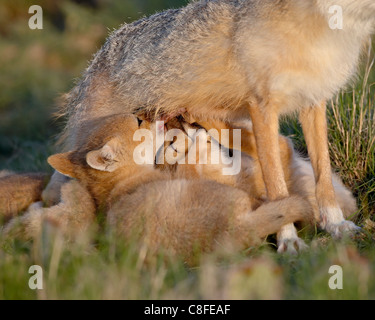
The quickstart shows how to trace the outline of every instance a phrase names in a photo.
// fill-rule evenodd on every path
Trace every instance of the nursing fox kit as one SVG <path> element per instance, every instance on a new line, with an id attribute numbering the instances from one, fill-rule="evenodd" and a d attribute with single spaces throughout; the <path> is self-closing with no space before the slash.
<path id="1" fill-rule="evenodd" d="M 207 166 L 197 170 L 197 165 L 178 165 L 174 174 L 166 170 L 162 171 L 149 164 L 137 165 L 132 158 L 138 143 L 132 139 L 134 134 L 139 128 L 137 118 L 132 115 L 115 115 L 107 118 L 93 130 L 88 140 L 76 150 L 51 156 L 47 161 L 58 171 L 78 180 L 82 186 L 86 187 L 98 207 L 106 211 L 108 223 L 120 238 L 131 239 L 135 237 L 141 246 L 145 246 L 152 255 L 164 248 L 168 254 L 182 256 L 185 262 L 193 265 L 198 252 L 210 252 L 220 247 L 229 247 L 233 250 L 242 250 L 257 244 L 270 234 L 276 233 L 285 224 L 297 221 L 312 220 L 312 209 L 308 200 L 298 195 L 272 202 L 259 205 L 251 191 L 247 192 L 239 188 L 239 182 L 235 179 L 224 184 L 215 171 L 221 171 L 222 164 L 216 164 L 216 170 Z M 251 167 L 243 174 L 243 179 L 253 180 Z M 201 131 L 201 139 L 207 139 L 207 133 Z M 148 125 L 143 123 L 141 128 Z"/>
<path id="2" fill-rule="evenodd" d="M 59 205 L 43 208 L 40 203 L 32 204 L 25 214 L 18 219 L 12 219 L 0 233 L 6 239 L 36 239 L 45 231 L 57 229 L 70 241 L 89 236 L 88 231 L 97 229 L 95 214 L 100 207 L 106 212 L 109 230 L 116 232 L 116 238 L 136 240 L 141 246 L 145 245 L 150 257 L 161 250 L 181 257 L 190 264 L 196 264 L 201 252 L 206 253 L 226 248 L 233 252 L 259 244 L 268 235 L 277 232 L 283 225 L 300 220 L 313 221 L 320 218 L 314 191 L 314 179 L 310 162 L 303 160 L 294 153 L 292 146 L 285 137 L 280 136 L 281 158 L 291 197 L 270 203 L 265 200 L 265 188 L 257 158 L 254 137 L 250 127 L 242 127 L 243 142 L 241 156 L 241 169 L 238 175 L 227 176 L 222 174 L 222 169 L 231 165 L 223 157 L 229 157 L 224 153 L 220 163 L 203 165 L 198 164 L 177 165 L 167 164 L 162 169 L 150 164 L 135 164 L 133 156 L 138 144 L 133 138 L 136 131 L 156 125 L 140 121 L 133 115 L 116 115 L 105 118 L 94 128 L 88 140 L 76 150 L 51 156 L 48 161 L 57 171 L 77 179 L 63 185 Z M 225 128 L 226 124 L 217 121 L 205 124 L 206 128 L 194 133 L 199 136 L 199 142 L 208 141 L 198 153 L 196 146 L 198 141 L 181 130 L 180 134 L 193 141 L 188 149 L 177 140 L 161 148 L 167 159 L 171 149 L 181 157 L 188 157 L 191 152 L 211 160 L 212 151 L 221 152 L 215 145 L 217 141 L 209 135 L 211 128 Z M 9 204 L 16 209 L 34 200 L 27 197 L 31 191 L 37 196 L 41 194 L 41 190 L 35 183 L 39 176 L 26 180 L 22 189 L 9 188 L 9 182 L 23 179 L 24 175 L 5 173 L 6 180 L 0 179 L 0 189 L 8 188 Z M 338 178 L 334 177 L 335 192 L 340 206 L 347 215 L 356 210 L 355 199 Z M 195 127 L 184 122 L 185 129 Z M 289 252 L 294 253 L 293 248 L 288 248 Z"/>
<path id="3" fill-rule="evenodd" d="M 370 0 L 207 0 L 193 2 L 183 8 L 165 11 L 124 26 L 111 34 L 106 42 L 96 55 L 80 81 L 66 97 L 62 113 L 68 117 L 68 122 L 62 138 L 65 150 L 72 150 L 86 138 L 92 124 L 103 117 L 124 112 L 146 115 L 150 119 L 177 115 L 182 109 L 192 116 L 208 119 L 216 118 L 229 121 L 248 118 L 252 120 L 258 153 L 269 201 L 287 198 L 289 194 L 281 164 L 278 134 L 278 122 L 280 114 L 299 113 L 316 179 L 316 195 L 321 217 L 320 226 L 338 238 L 345 232 L 358 230 L 354 224 L 345 220 L 337 202 L 333 186 L 328 148 L 326 120 L 326 101 L 332 98 L 355 74 L 359 63 L 361 52 L 374 29 L 375 2 Z M 289 225 L 283 228 L 279 234 L 279 249 L 284 252 L 288 245 L 299 246 L 303 245 L 293 226 Z M 343 30 L 332 29 L 329 24 L 332 6 L 341 6 L 343 13 Z M 59 178 L 56 173 L 54 180 Z"/>

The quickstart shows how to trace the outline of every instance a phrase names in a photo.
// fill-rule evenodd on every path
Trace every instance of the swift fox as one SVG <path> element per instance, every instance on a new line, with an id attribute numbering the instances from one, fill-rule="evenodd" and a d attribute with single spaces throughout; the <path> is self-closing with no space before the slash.
<path id="1" fill-rule="evenodd" d="M 194 176 L 200 173 L 213 179 L 221 183 L 230 185 L 243 190 L 248 193 L 253 201 L 254 206 L 259 205 L 267 200 L 267 192 L 259 160 L 255 138 L 251 122 L 244 122 L 230 125 L 221 121 L 203 121 L 194 119 L 210 133 L 212 129 L 216 130 L 219 129 L 219 140 L 223 143 L 230 143 L 224 146 L 232 149 L 233 133 L 234 128 L 240 129 L 242 138 L 241 143 L 242 164 L 240 174 L 233 176 L 223 176 L 221 172 L 221 166 L 207 165 L 181 166 L 180 171 L 184 172 L 189 171 L 188 176 Z M 297 195 L 302 197 L 309 202 L 310 210 L 313 210 L 315 221 L 320 222 L 320 213 L 315 190 L 315 182 L 313 169 L 310 162 L 303 159 L 294 152 L 293 146 L 290 140 L 280 135 L 279 137 L 280 155 L 283 171 L 288 190 L 291 195 Z M 345 219 L 357 211 L 356 201 L 350 190 L 347 189 L 336 175 L 332 172 L 332 181 L 336 198 L 339 205 L 343 212 Z M 292 242 L 279 241 L 279 252 L 285 252 L 296 253 L 296 249 L 302 249 L 307 247 L 302 240 L 297 239 Z M 184 145 L 180 146 L 176 142 L 171 145 L 166 144 L 164 152 L 167 156 L 169 149 L 185 155 Z M 183 124 L 185 135 L 188 131 L 190 124 Z M 215 139 L 211 138 L 211 143 L 215 143 Z M 230 136 L 223 139 L 223 134 Z M 170 171 L 175 169 L 171 166 L 169 166 Z"/>
<path id="2" fill-rule="evenodd" d="M 93 130 L 87 141 L 76 150 L 51 156 L 48 160 L 51 166 L 63 174 L 76 179 L 88 190 L 95 202 L 97 207 L 102 208 L 107 212 L 109 224 L 128 239 L 134 236 L 153 253 L 163 248 L 169 253 L 183 256 L 187 262 L 193 261 L 195 249 L 205 252 L 214 250 L 217 245 L 243 249 L 258 243 L 269 234 L 276 233 L 283 225 L 297 221 L 311 219 L 311 212 L 308 202 L 297 196 L 259 205 L 255 209 L 250 197 L 242 190 L 210 180 L 201 172 L 197 178 L 191 178 L 189 174 L 178 169 L 175 178 L 167 172 L 155 169 L 153 165 L 138 165 L 134 163 L 133 154 L 139 142 L 133 141 L 133 133 L 140 128 L 137 118 L 132 115 L 117 115 L 106 118 Z M 207 135 L 201 130 L 202 139 L 207 139 Z M 185 170 L 185 166 L 180 166 L 181 170 Z"/>
<path id="3" fill-rule="evenodd" d="M 81 80 L 67 96 L 62 113 L 67 116 L 68 122 L 62 138 L 65 150 L 73 150 L 86 138 L 93 121 L 109 115 L 126 112 L 147 114 L 151 117 L 174 115 L 183 109 L 194 115 L 209 119 L 218 118 L 227 120 L 251 118 L 261 166 L 269 201 L 286 198 L 289 194 L 279 156 L 278 119 L 281 114 L 299 112 L 316 180 L 316 196 L 321 214 L 320 227 L 339 237 L 343 232 L 358 230 L 353 223 L 345 221 L 334 193 L 327 142 L 326 115 L 326 102 L 353 77 L 356 71 L 362 49 L 374 29 L 375 5 L 374 0 L 312 0 L 308 1 L 292 0 L 203 0 L 192 2 L 183 8 L 161 12 L 133 23 L 124 25 L 112 33 L 94 58 Z M 341 31 L 332 28 L 329 22 L 334 5 L 342 7 L 344 27 Z M 280 234 L 280 243 L 299 241 L 295 229 L 289 225 Z"/>

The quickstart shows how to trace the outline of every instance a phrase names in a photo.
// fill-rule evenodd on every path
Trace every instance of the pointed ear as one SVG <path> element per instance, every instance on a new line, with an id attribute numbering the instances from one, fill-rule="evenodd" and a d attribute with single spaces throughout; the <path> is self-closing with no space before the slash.
<path id="1" fill-rule="evenodd" d="M 62 174 L 69 177 L 74 178 L 75 178 L 75 165 L 71 162 L 70 157 L 70 155 L 74 152 L 68 152 L 66 153 L 56 154 L 49 157 L 47 161 L 53 168 Z"/>
<path id="2" fill-rule="evenodd" d="M 119 162 L 117 159 L 117 154 L 116 149 L 117 141 L 114 139 L 109 142 L 103 147 L 101 149 L 89 152 L 86 157 L 87 164 L 92 168 L 100 171 L 109 172 L 114 172 L 119 166 Z"/>

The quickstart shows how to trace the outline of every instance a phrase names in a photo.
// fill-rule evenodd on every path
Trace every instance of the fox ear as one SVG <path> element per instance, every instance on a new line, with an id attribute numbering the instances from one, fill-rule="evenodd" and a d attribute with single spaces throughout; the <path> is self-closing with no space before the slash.
<path id="1" fill-rule="evenodd" d="M 87 154 L 86 159 L 87 164 L 92 168 L 100 171 L 109 172 L 114 172 L 119 166 L 119 162 L 116 158 L 117 155 L 115 150 L 116 146 L 115 141 L 111 141 L 105 145 L 105 146 L 98 150 L 92 151 Z"/>
<path id="2" fill-rule="evenodd" d="M 69 177 L 74 178 L 75 178 L 75 165 L 71 162 L 70 157 L 71 153 L 73 152 L 68 152 L 66 153 L 56 154 L 49 157 L 47 161 L 53 168 L 62 174 Z"/>

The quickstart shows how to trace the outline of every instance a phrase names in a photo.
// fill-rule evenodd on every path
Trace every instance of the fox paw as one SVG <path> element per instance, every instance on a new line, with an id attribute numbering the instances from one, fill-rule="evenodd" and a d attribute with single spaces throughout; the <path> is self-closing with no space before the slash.
<path id="1" fill-rule="evenodd" d="M 341 239 L 345 235 L 351 236 L 356 234 L 356 233 L 360 232 L 361 228 L 355 225 L 353 222 L 345 220 L 340 208 L 321 208 L 321 215 L 322 219 L 320 224 L 321 228 L 331 234 L 334 239 Z"/>
<path id="2" fill-rule="evenodd" d="M 360 232 L 361 228 L 354 224 L 353 222 L 344 220 L 345 221 L 343 221 L 339 223 L 328 223 L 325 227 L 324 229 L 335 239 L 340 239 L 345 235 L 352 236 Z"/>
<path id="3" fill-rule="evenodd" d="M 293 238 L 291 238 L 279 240 L 278 243 L 278 248 L 277 253 L 282 254 L 286 253 L 292 255 L 297 255 L 298 253 L 308 249 L 308 247 L 305 242 L 301 239 L 297 237 Z"/>

